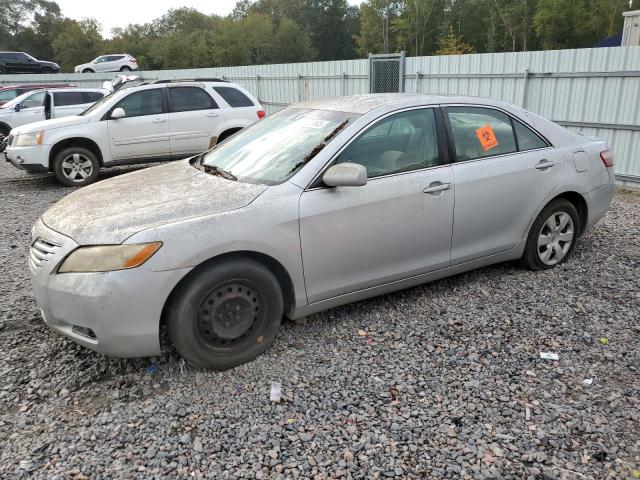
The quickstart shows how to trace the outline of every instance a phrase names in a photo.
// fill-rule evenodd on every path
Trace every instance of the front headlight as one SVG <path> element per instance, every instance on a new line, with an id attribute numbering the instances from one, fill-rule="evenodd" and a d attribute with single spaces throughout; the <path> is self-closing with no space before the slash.
<path id="1" fill-rule="evenodd" d="M 41 145 L 43 141 L 44 133 L 43 131 L 34 132 L 17 135 L 14 142 L 14 146 L 32 146 Z"/>
<path id="2" fill-rule="evenodd" d="M 80 247 L 72 252 L 63 262 L 57 273 L 67 273 L 74 272 L 78 273 L 99 272 L 104 272 L 135 268 L 145 263 L 148 259 L 152 257 L 162 244 L 161 242 L 154 242 L 142 244 L 114 245 Z"/>

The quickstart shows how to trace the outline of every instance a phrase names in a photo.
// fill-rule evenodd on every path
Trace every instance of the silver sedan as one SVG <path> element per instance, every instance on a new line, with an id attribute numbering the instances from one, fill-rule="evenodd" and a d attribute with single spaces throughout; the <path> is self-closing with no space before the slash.
<path id="1" fill-rule="evenodd" d="M 283 316 L 298 318 L 326 309 L 500 262 L 519 259 L 526 268 L 537 270 L 552 268 L 568 259 L 579 237 L 606 214 L 614 189 L 613 156 L 604 142 L 578 135 L 514 105 L 481 98 L 393 94 L 345 97 L 300 103 L 281 111 L 240 132 L 202 155 L 100 182 L 68 195 L 43 214 L 33 230 L 29 263 L 35 297 L 45 321 L 52 329 L 91 349 L 115 356 L 130 357 L 159 355 L 161 325 L 166 325 L 170 340 L 189 363 L 203 368 L 226 369 L 255 358 L 273 342 Z"/>

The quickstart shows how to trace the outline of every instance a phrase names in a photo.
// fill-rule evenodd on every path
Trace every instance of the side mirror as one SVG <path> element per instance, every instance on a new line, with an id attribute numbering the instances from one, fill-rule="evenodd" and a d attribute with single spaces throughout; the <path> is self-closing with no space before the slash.
<path id="1" fill-rule="evenodd" d="M 124 118 L 126 117 L 126 114 L 123 108 L 118 107 L 113 110 L 111 114 L 110 119 L 115 119 L 113 120 Z"/>
<path id="2" fill-rule="evenodd" d="M 16 104 L 14 108 L 15 111 L 18 112 L 21 110 L 21 104 Z"/>
<path id="3" fill-rule="evenodd" d="M 363 165 L 347 162 L 334 165 L 325 172 L 322 178 L 323 182 L 328 186 L 334 187 L 345 186 L 362 186 L 367 184 L 367 173 L 366 169 Z"/>

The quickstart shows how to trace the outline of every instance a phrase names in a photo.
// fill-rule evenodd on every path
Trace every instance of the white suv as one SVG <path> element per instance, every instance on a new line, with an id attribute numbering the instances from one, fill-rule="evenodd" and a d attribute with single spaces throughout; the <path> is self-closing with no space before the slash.
<path id="1" fill-rule="evenodd" d="M 128 54 L 112 54 L 100 56 L 88 63 L 76 66 L 74 70 L 77 73 L 113 72 L 120 71 L 126 72 L 127 71 L 138 70 L 138 64 L 136 59 L 132 56 Z"/>
<path id="2" fill-rule="evenodd" d="M 30 124 L 12 130 L 7 140 L 6 159 L 17 167 L 33 173 L 53 172 L 60 182 L 68 186 L 84 186 L 96 180 L 100 167 L 186 158 L 210 149 L 234 133 L 264 117 L 266 113 L 255 98 L 239 85 L 215 79 L 198 79 L 190 81 L 162 81 L 118 90 L 99 101 L 80 115 Z"/>
<path id="3" fill-rule="evenodd" d="M 79 114 L 109 93 L 107 89 L 95 88 L 65 88 L 61 89 L 46 89 L 29 91 L 4 104 L 0 110 L 0 133 L 7 136 L 12 128 L 39 121 Z"/>

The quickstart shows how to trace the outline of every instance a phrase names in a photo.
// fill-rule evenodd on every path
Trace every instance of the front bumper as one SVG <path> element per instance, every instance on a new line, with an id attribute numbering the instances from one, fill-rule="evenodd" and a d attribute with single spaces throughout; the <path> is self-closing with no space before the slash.
<path id="1" fill-rule="evenodd" d="M 100 273 L 76 273 L 58 274 L 54 273 L 62 260 L 79 245 L 75 241 L 48 228 L 39 219 L 34 230 L 32 241 L 40 239 L 53 246 L 53 251 L 39 267 L 31 257 L 29 263 L 33 292 L 46 324 L 55 331 L 88 348 L 107 355 L 121 357 L 142 357 L 160 354 L 159 329 L 162 310 L 169 294 L 190 268 L 157 272 L 146 270 L 141 267 L 129 270 Z"/>
<path id="2" fill-rule="evenodd" d="M 5 153 L 6 160 L 17 168 L 24 170 L 30 173 L 45 173 L 49 171 L 49 156 L 51 145 L 42 145 L 22 147 L 12 146 L 7 146 Z"/>

